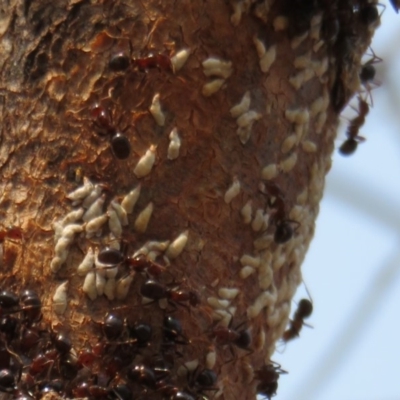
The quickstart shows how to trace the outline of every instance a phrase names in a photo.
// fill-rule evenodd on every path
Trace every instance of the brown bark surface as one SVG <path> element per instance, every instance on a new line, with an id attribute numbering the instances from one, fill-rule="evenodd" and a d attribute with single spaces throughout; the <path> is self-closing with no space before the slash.
<path id="1" fill-rule="evenodd" d="M 246 1 L 230 2 L 219 1 L 9 1 L 0 8 L 0 93 L 1 99 L 0 198 L 3 232 L 3 259 L 0 272 L 1 289 L 19 294 L 24 289 L 36 290 L 42 301 L 43 320 L 36 322 L 26 321 L 23 311 L 6 314 L 18 319 L 14 335 L 1 334 L 2 352 L 11 359 L 7 367 L 15 374 L 16 389 L 5 391 L 11 399 L 23 392 L 40 399 L 42 385 L 61 376 L 66 382 L 58 395 L 76 398 L 76 387 L 83 382 L 103 387 L 105 394 L 88 398 L 117 398 L 112 388 L 126 382 L 135 398 L 176 399 L 178 389 L 192 399 L 204 395 L 224 399 L 254 399 L 260 382 L 254 372 L 269 364 L 276 343 L 287 327 L 292 297 L 301 280 L 300 267 L 311 239 L 330 159 L 340 110 L 359 87 L 360 59 L 367 47 L 376 24 L 362 14 L 370 5 L 365 1 L 322 1 L 307 10 L 300 2 Z M 54 223 L 80 207 L 66 197 L 87 179 L 102 186 L 105 201 L 100 213 L 106 213 L 113 198 L 120 202 L 132 189 L 140 187 L 140 195 L 118 240 L 110 240 L 109 219 L 94 237 L 86 237 L 88 222 L 76 221 L 84 232 L 77 232 L 66 246 L 67 258 L 58 268 L 50 268 L 58 254 Z M 122 243 L 129 257 L 139 251 L 167 269 L 159 276 L 134 272 L 125 262 L 118 266 L 117 282 L 129 275 L 135 277 L 124 300 L 100 295 L 93 301 L 83 292 L 84 276 L 77 275 L 77 268 L 89 248 L 101 250 L 111 242 Z M 109 312 L 125 320 L 125 325 L 137 320 L 153 327 L 153 336 L 148 346 L 140 349 L 125 329 L 117 341 L 106 340 L 101 323 Z M 140 290 L 144 282 L 151 278 L 168 288 L 197 293 L 201 304 L 192 307 L 187 300 L 143 305 Z M 129 139 L 131 151 L 127 160 L 119 160 L 112 152 L 109 134 L 99 136 L 99 120 L 93 117 L 93 105 L 98 103 L 112 114 L 108 122 Z M 74 351 L 58 355 L 35 375 L 36 384 L 29 383 L 30 368 L 36 356 L 54 347 L 54 338 L 61 330 L 71 337 Z M 66 358 L 73 358 L 86 346 L 95 347 L 100 341 L 106 348 L 90 367 L 76 368 L 77 376 L 67 380 L 62 366 Z M 152 368 L 161 357 L 168 371 L 157 377 L 157 388 L 127 378 L 128 369 L 142 364 Z M 252 341 L 246 350 L 236 346 L 234 331 L 227 346 L 215 330 L 226 326 L 239 332 L 248 328 Z M 184 330 L 174 345 L 165 345 L 164 317 L 179 318 Z M 195 380 L 204 369 L 212 369 L 219 376 L 209 392 Z M 67 281 L 66 312 L 58 312 L 53 298 L 58 286 Z M 130 66 L 117 72 L 109 62 L 120 51 L 128 56 Z M 283 225 L 293 228 L 293 236 L 282 245 L 273 237 Z M 28 349 L 24 348 L 26 330 L 35 330 L 40 338 Z M 159 62 L 148 61 L 144 71 L 136 60 L 146 60 L 153 51 Z M 22 239 L 11 237 L 10 224 L 22 229 Z M 142 223 L 143 212 L 151 203 L 152 209 L 148 224 Z M 175 60 L 187 52 L 188 59 L 180 68 Z M 158 95 L 161 111 L 151 112 Z M 335 36 L 335 20 L 340 22 L 340 34 Z M 251 103 L 234 109 L 245 98 Z M 171 139 L 174 128 L 179 138 Z"/>

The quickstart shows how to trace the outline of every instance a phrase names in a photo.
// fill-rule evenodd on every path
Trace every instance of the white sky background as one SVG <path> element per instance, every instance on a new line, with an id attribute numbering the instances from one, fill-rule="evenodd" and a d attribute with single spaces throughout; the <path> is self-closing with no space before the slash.
<path id="1" fill-rule="evenodd" d="M 359 133 L 368 139 L 360 145 L 353 156 L 345 157 L 335 152 L 332 169 L 327 178 L 325 194 L 320 210 L 315 237 L 303 266 L 303 277 L 311 293 L 315 310 L 308 321 L 314 328 L 303 328 L 299 339 L 294 340 L 272 358 L 290 373 L 280 377 L 277 400 L 400 400 L 399 364 L 400 354 L 400 215 L 399 211 L 400 195 L 400 14 L 396 14 L 388 1 L 382 1 L 387 7 L 382 17 L 382 24 L 378 29 L 372 46 L 376 54 L 384 59 L 383 63 L 376 65 L 382 86 L 373 91 L 374 106 Z M 304 287 L 300 287 L 296 296 L 297 301 L 306 296 Z M 343 142 L 343 131 L 337 138 L 337 147 Z M 293 302 L 292 314 L 296 306 Z"/>

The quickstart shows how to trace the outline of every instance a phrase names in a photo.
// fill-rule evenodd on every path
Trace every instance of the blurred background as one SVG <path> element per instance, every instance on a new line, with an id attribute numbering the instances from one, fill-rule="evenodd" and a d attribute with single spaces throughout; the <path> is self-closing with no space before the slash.
<path id="1" fill-rule="evenodd" d="M 299 338 L 278 349 L 273 358 L 290 374 L 280 376 L 277 400 L 400 400 L 400 388 L 398 363 L 400 358 L 400 211 L 400 14 L 396 14 L 389 1 L 382 1 L 386 8 L 381 18 L 382 22 L 376 33 L 372 46 L 373 50 L 383 61 L 375 65 L 381 86 L 372 92 L 374 106 L 359 133 L 368 140 L 358 146 L 356 153 L 349 157 L 343 157 L 335 151 L 332 169 L 327 178 L 325 194 L 320 209 L 315 236 L 303 266 L 303 278 L 312 296 L 314 311 L 310 318 L 306 320 L 313 328 L 303 327 Z M 300 298 L 308 298 L 305 289 L 301 285 L 292 304 L 292 315 Z M 344 141 L 347 122 L 343 119 L 336 143 L 337 148 Z"/>

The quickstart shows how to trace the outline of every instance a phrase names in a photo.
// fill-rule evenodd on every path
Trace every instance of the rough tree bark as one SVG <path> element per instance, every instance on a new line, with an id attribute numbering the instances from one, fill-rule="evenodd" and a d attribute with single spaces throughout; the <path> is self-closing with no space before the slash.
<path id="1" fill-rule="evenodd" d="M 14 301 L 10 293 L 1 292 L 1 390 L 6 398 L 76 397 L 101 398 L 195 399 L 207 396 L 222 399 L 254 399 L 257 392 L 269 399 L 275 392 L 279 369 L 269 360 L 288 323 L 292 297 L 301 281 L 300 267 L 312 236 L 326 174 L 330 167 L 339 112 L 358 89 L 361 58 L 379 21 L 374 0 L 267 1 L 75 0 L 7 0 L 0 5 L 1 91 L 0 199 L 2 218 L 2 243 L 1 288 L 21 297 Z M 88 262 L 88 272 L 76 272 L 89 249 L 100 251 L 109 245 L 121 245 L 130 257 L 112 268 Z M 69 214 L 83 205 L 79 193 L 96 194 L 101 195 L 89 214 Z M 151 325 L 154 335 L 141 346 L 134 322 Z M 37 318 L 34 295 L 19 296 L 26 289 L 34 290 L 41 298 L 43 319 Z M 93 361 L 81 361 L 84 350 L 97 353 Z M 120 229 L 125 217 L 118 205 L 123 199 L 129 223 Z M 144 306 L 141 293 L 160 300 Z M 59 334 L 65 334 L 73 341 L 71 351 Z M 272 379 L 260 373 L 265 366 L 273 370 Z M 130 198 L 133 211 L 126 204 L 126 195 L 136 188 Z M 127 146 L 132 147 L 128 157 L 123 159 Z M 118 320 L 123 321 L 122 334 L 118 330 Z M 121 289 L 128 281 L 127 294 Z"/>

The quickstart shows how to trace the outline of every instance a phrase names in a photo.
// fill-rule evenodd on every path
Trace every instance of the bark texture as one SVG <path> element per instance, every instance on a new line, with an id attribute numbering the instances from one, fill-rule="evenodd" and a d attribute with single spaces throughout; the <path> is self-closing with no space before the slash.
<path id="1" fill-rule="evenodd" d="M 43 304 L 43 320 L 31 322 L 25 313 L 11 307 L 4 318 L 16 318 L 15 331 L 2 333 L 0 350 L 9 361 L 0 366 L 15 375 L 15 384 L 2 389 L 6 398 L 48 396 L 102 398 L 194 399 L 206 396 L 223 399 L 254 399 L 257 391 L 268 398 L 267 384 L 256 372 L 269 363 L 276 343 L 287 327 L 293 295 L 301 281 L 300 267 L 313 234 L 326 174 L 329 170 L 339 112 L 358 89 L 361 58 L 380 19 L 374 17 L 375 3 L 364 1 L 154 1 L 38 1 L 4 1 L 0 9 L 0 94 L 1 136 L 0 159 L 0 202 L 3 230 L 3 259 L 0 274 L 1 289 L 19 294 L 24 288 L 37 291 Z M 140 254 L 167 269 L 159 275 L 150 272 L 150 260 L 142 274 L 124 261 L 113 269 L 90 265 L 94 283 L 76 271 L 89 249 L 102 251 L 109 244 L 122 243 L 127 255 Z M 94 216 L 61 222 L 72 211 L 81 208 L 83 197 L 75 202 L 66 196 L 81 186 L 95 190 L 97 184 L 103 197 L 93 215 L 104 216 L 104 225 L 90 231 Z M 138 198 L 121 233 L 111 203 L 114 198 L 118 204 L 136 187 Z M 54 348 L 59 331 L 71 337 L 73 350 L 49 355 L 40 372 L 30 369 L 37 356 Z M 165 292 L 160 301 L 144 306 L 141 292 L 145 281 L 155 280 Z M 142 348 L 128 330 L 137 321 L 153 327 L 153 337 Z M 118 130 L 129 140 L 131 150 L 128 159 L 120 160 L 110 141 Z M 122 334 L 115 338 L 107 337 L 103 322 L 110 313 L 125 322 Z M 93 363 L 82 368 L 75 359 L 89 346 L 99 352 Z M 155 378 L 150 383 L 140 376 L 128 372 L 137 366 L 146 366 Z M 168 316 L 181 321 L 183 332 L 165 327 Z M 97 103 L 112 116 L 102 122 L 92 107 Z M 198 377 L 212 369 L 218 380 L 205 383 Z M 294 231 L 287 242 L 280 244 L 281 229 Z M 124 398 L 115 387 L 125 384 L 132 394 Z M 25 345 L 27 330 L 38 335 L 31 345 Z M 21 228 L 22 239 L 13 237 L 10 224 Z M 133 278 L 125 298 L 121 290 L 122 282 Z M 63 384 L 50 390 L 47 383 L 60 378 Z M 77 392 L 85 381 L 90 387 Z"/>

